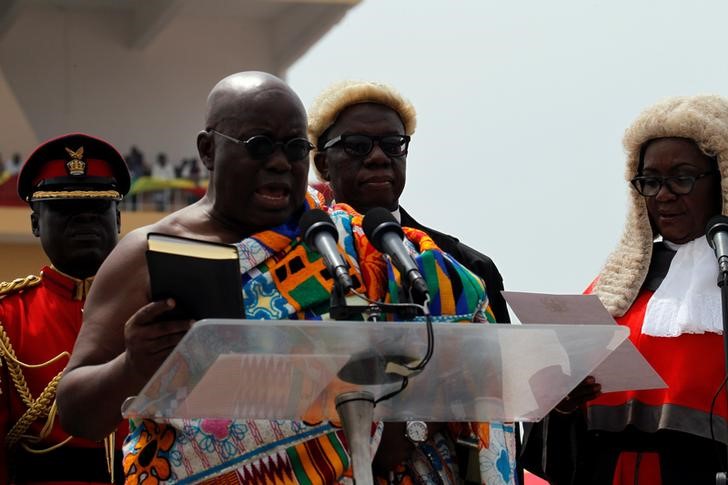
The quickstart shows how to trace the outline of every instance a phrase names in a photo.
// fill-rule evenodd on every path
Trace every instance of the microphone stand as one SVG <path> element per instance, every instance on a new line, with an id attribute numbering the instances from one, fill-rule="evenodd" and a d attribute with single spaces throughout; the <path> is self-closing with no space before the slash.
<path id="1" fill-rule="evenodd" d="M 338 278 L 334 278 L 334 285 L 330 299 L 330 307 L 329 311 L 330 315 L 333 320 L 347 320 L 354 316 L 353 313 L 347 305 L 346 300 L 346 296 L 347 289 L 343 287 Z"/>
<path id="2" fill-rule="evenodd" d="M 717 284 L 721 290 L 721 302 L 722 314 L 723 334 L 724 354 L 726 375 L 728 375 L 728 272 L 722 270 L 722 267 L 719 271 Z M 728 476 L 725 470 L 716 474 L 716 485 L 728 485 Z M 724 387 L 724 392 L 728 403 L 728 387 Z"/>
<path id="3" fill-rule="evenodd" d="M 373 410 L 377 401 L 371 392 L 363 390 L 345 392 L 336 396 L 335 403 L 345 435 L 350 447 L 355 485 L 373 485 L 372 458 L 370 443 L 371 426 L 373 421 Z M 330 317 L 335 320 L 349 320 L 367 313 L 369 321 L 381 320 L 384 313 L 395 313 L 403 316 L 416 315 L 417 311 L 402 305 L 371 302 L 367 305 L 347 305 L 346 296 L 348 290 L 335 278 L 330 300 Z M 383 365 L 387 357 L 364 355 L 354 356 L 339 372 L 339 377 L 345 379 L 345 369 L 349 369 L 349 374 L 355 378 L 352 382 L 359 384 L 381 384 L 379 373 L 365 370 L 372 365 Z M 362 382 L 358 380 L 363 376 L 371 378 L 373 382 Z"/>
<path id="4" fill-rule="evenodd" d="M 412 320 L 421 313 L 418 309 L 423 304 L 417 304 L 411 301 L 409 297 L 405 296 L 402 297 L 402 302 L 398 304 L 391 304 L 375 302 L 371 302 L 365 305 L 349 305 L 346 300 L 347 289 L 342 287 L 340 283 L 335 280 L 333 289 L 331 293 L 329 314 L 333 320 L 350 320 L 354 318 L 358 318 L 365 314 L 367 315 L 366 321 L 377 321 L 382 320 L 385 313 L 390 314 L 397 315 L 403 320 L 407 321 Z"/>
<path id="5" fill-rule="evenodd" d="M 375 401 L 373 394 L 367 391 L 352 391 L 338 394 L 335 399 L 336 409 L 350 448 L 354 480 L 355 484 L 368 485 L 373 484 L 372 458 L 370 443 L 370 433 L 373 420 L 373 412 Z M 343 287 L 338 278 L 334 278 L 334 286 L 331 293 L 329 314 L 333 320 L 347 320 L 362 312 L 361 310 L 347 305 L 346 298 L 346 293 L 348 289 Z"/>
<path id="6" fill-rule="evenodd" d="M 375 404 L 375 399 L 373 393 L 366 391 L 352 391 L 339 394 L 335 399 L 336 409 L 350 448 L 355 485 L 373 485 L 372 456 L 370 441 L 371 426 L 373 421 L 373 411 Z M 383 308 L 375 304 L 363 305 L 347 305 L 346 296 L 348 288 L 344 288 L 336 277 L 330 300 L 330 317 L 335 320 L 349 320 L 365 313 L 369 315 L 369 320 L 380 320 Z"/>

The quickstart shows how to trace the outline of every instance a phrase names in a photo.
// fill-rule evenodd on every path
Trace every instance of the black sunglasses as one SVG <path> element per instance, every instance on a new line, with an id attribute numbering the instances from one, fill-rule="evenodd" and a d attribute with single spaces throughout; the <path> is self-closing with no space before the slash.
<path id="1" fill-rule="evenodd" d="M 360 134 L 345 134 L 334 138 L 325 143 L 321 149 L 323 151 L 341 143 L 346 153 L 358 157 L 362 157 L 366 156 L 372 151 L 375 144 L 378 144 L 380 148 L 386 155 L 394 157 L 402 156 L 407 154 L 410 136 L 406 135 L 397 135 L 371 136 Z"/>
<path id="2" fill-rule="evenodd" d="M 630 182 L 641 195 L 645 197 L 652 197 L 656 196 L 664 184 L 674 195 L 688 195 L 693 189 L 698 179 L 720 173 L 716 170 L 706 172 L 696 175 L 680 175 L 664 177 L 656 176 L 635 176 Z"/>
<path id="3" fill-rule="evenodd" d="M 277 147 L 281 147 L 288 161 L 292 162 L 305 159 L 314 147 L 306 138 L 294 138 L 287 141 L 275 141 L 265 135 L 256 135 L 244 140 L 235 138 L 212 129 L 206 130 L 235 143 L 245 146 L 252 159 L 259 160 L 264 160 L 270 157 L 275 151 Z"/>

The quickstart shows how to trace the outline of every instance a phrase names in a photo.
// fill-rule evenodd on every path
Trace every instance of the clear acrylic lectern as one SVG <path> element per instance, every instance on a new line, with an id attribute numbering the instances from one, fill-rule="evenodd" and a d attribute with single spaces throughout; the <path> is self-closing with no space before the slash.
<path id="1" fill-rule="evenodd" d="M 372 401 L 399 388 L 402 378 L 394 372 L 400 364 L 419 360 L 426 352 L 426 325 L 421 323 L 219 320 L 204 320 L 196 323 L 137 397 L 128 401 L 123 412 L 125 417 L 168 418 L 303 419 L 309 422 L 339 419 L 337 396 L 372 396 Z M 511 325 L 434 323 L 434 354 L 425 370 L 409 379 L 409 387 L 391 399 L 378 403 L 364 419 L 390 421 L 422 420 L 431 421 L 536 421 L 541 419 L 571 390 L 606 358 L 628 335 L 628 328 L 615 325 Z M 371 478 L 357 473 L 357 463 L 366 462 L 352 449 L 355 477 L 361 484 Z M 351 444 L 353 428 L 345 430 Z M 368 436 L 370 421 L 363 431 Z"/>

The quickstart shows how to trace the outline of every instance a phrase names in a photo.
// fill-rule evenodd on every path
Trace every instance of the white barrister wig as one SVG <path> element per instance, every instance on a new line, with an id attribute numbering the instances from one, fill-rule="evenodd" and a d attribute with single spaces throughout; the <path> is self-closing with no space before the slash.
<path id="1" fill-rule="evenodd" d="M 346 108 L 353 105 L 365 103 L 373 103 L 385 105 L 397 112 L 403 123 L 406 135 L 412 135 L 416 127 L 416 111 L 413 105 L 393 88 L 385 84 L 367 81 L 348 81 L 340 81 L 330 86 L 321 93 L 313 103 L 308 112 L 308 133 L 310 142 L 318 149 L 320 136 L 330 127 L 334 124 L 340 113 Z M 321 177 L 314 164 L 311 165 L 319 178 Z"/>
<path id="2" fill-rule="evenodd" d="M 628 182 L 638 173 L 644 145 L 651 140 L 670 137 L 692 139 L 707 156 L 716 157 L 721 176 L 722 212 L 728 215 L 728 99 L 717 95 L 670 97 L 643 111 L 625 133 L 623 143 L 627 157 L 625 177 Z M 634 302 L 647 274 L 652 254 L 653 233 L 650 225 L 645 199 L 630 185 L 628 213 L 622 238 L 602 269 L 593 291 L 613 316 L 623 316 Z"/>

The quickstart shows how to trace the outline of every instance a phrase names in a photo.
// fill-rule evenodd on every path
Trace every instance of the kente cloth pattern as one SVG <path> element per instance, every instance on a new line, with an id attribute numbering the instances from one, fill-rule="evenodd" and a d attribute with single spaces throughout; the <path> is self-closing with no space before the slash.
<path id="1" fill-rule="evenodd" d="M 132 430 L 124 445 L 124 470 L 128 484 L 185 483 L 284 483 L 300 484 L 351 483 L 350 459 L 342 431 L 329 422 L 310 425 L 300 421 L 274 420 L 244 420 L 186 419 L 161 422 L 142 420 L 131 423 Z M 279 227 L 253 235 L 237 244 L 240 256 L 245 315 L 247 319 L 294 319 L 317 320 L 326 319 L 333 282 L 320 255 L 301 242 L 297 223 L 298 215 Z M 449 321 L 488 321 L 492 319 L 482 282 L 437 248 L 429 237 L 420 231 L 407 230 L 408 246 L 430 287 L 437 310 L 432 313 Z M 397 270 L 370 245 L 361 228 L 361 216 L 343 204 L 330 209 L 329 213 L 339 232 L 339 245 L 349 266 L 356 290 L 375 300 L 400 301 L 399 288 L 394 280 Z M 502 433 L 499 440 L 481 440 L 481 458 L 485 457 L 484 450 L 509 449 L 509 476 L 515 468 L 512 426 L 509 433 Z M 309 191 L 304 210 L 320 206 L 320 200 L 315 192 Z M 382 428 L 380 424 L 373 428 L 371 444 L 374 451 L 378 445 Z M 483 481 L 489 484 L 513 483 L 511 479 Z"/>

